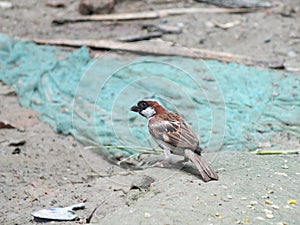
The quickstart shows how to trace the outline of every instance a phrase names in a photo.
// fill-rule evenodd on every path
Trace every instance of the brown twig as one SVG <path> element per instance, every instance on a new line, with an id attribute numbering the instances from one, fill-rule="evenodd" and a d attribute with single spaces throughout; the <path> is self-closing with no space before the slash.
<path id="1" fill-rule="evenodd" d="M 104 203 L 104 199 L 100 204 L 96 206 L 90 215 L 86 218 L 86 222 L 87 224 L 91 223 L 91 221 L 95 213 L 99 206 L 103 204 Z"/>
<path id="2" fill-rule="evenodd" d="M 99 206 L 95 207 L 91 214 L 86 218 L 86 223 L 89 224 L 90 223 L 92 218 L 98 207 Z"/>
<path id="3" fill-rule="evenodd" d="M 93 174 L 89 174 L 86 176 L 91 177 L 99 177 L 103 178 L 105 177 L 120 176 L 126 176 L 134 174 L 134 172 L 132 171 L 119 171 L 121 172 L 110 173 L 106 173 L 100 174 L 102 173 Z"/>
<path id="4" fill-rule="evenodd" d="M 118 41 L 125 42 L 134 42 L 138 41 L 149 40 L 154 38 L 158 38 L 162 36 L 163 35 L 162 32 L 151 32 L 147 34 L 142 34 L 134 35 L 118 38 Z"/>
<path id="5" fill-rule="evenodd" d="M 44 44 L 66 46 L 76 47 L 87 46 L 97 49 L 116 50 L 126 51 L 136 53 L 137 53 L 166 56 L 180 56 L 192 58 L 196 58 L 211 59 L 218 60 L 224 62 L 233 62 L 241 64 L 249 65 L 253 65 L 267 67 L 271 68 L 280 69 L 284 68 L 282 60 L 261 60 L 252 58 L 247 56 L 234 54 L 225 52 L 221 52 L 203 49 L 195 48 L 191 48 L 179 46 L 171 46 L 165 42 L 159 41 L 148 42 L 143 41 L 136 43 L 125 43 L 117 41 L 107 40 L 81 40 L 59 39 L 30 39 L 39 44 Z"/>
<path id="6" fill-rule="evenodd" d="M 277 154 L 275 155 L 280 154 L 299 154 L 300 152 L 300 150 L 294 149 L 296 150 L 266 150 L 260 149 L 262 150 L 258 150 L 251 152 L 258 155 L 273 155 Z"/>
<path id="7" fill-rule="evenodd" d="M 168 16 L 172 16 L 185 14 L 206 13 L 214 13 L 212 14 L 221 13 L 247 13 L 257 11 L 262 9 L 236 8 L 232 9 L 226 8 L 220 8 L 214 7 L 216 8 L 179 8 L 165 9 L 154 11 L 148 11 L 132 13 L 109 14 L 97 15 L 86 16 L 82 16 L 74 18 L 59 18 L 52 21 L 53 24 L 61 25 L 67 23 L 85 22 L 92 21 L 122 21 L 146 19 L 155 19 Z"/>

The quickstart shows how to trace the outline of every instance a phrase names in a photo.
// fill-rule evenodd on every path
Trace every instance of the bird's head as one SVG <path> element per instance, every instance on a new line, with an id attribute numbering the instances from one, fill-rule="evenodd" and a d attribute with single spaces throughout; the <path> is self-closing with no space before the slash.
<path id="1" fill-rule="evenodd" d="M 138 104 L 131 107 L 131 111 L 137 112 L 141 115 L 149 119 L 150 118 L 155 115 L 166 112 L 167 110 L 161 105 L 156 101 L 154 100 L 143 100 L 136 103 Z"/>

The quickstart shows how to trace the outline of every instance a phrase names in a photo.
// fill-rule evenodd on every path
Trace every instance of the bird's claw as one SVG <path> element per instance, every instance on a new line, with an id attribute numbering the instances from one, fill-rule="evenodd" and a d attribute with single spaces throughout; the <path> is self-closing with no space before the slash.
<path id="1" fill-rule="evenodd" d="M 159 162 L 155 163 L 154 164 L 149 166 L 151 168 L 159 167 L 160 168 L 164 168 L 165 166 L 163 163 Z"/>
<path id="2" fill-rule="evenodd" d="M 187 159 L 182 159 L 184 160 L 180 160 L 176 162 L 176 165 L 181 166 L 182 166 L 190 160 Z"/>
<path id="3" fill-rule="evenodd" d="M 163 168 L 170 164 L 169 160 L 162 160 L 164 161 L 157 162 L 149 166 L 151 168 L 158 167 L 159 168 Z"/>

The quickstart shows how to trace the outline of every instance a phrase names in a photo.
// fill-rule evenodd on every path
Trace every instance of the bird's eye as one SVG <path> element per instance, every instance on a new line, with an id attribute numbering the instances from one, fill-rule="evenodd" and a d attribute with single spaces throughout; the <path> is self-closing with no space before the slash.
<path id="1" fill-rule="evenodd" d="M 142 101 L 138 103 L 139 107 L 143 108 L 144 109 L 148 107 L 148 103 L 144 101 Z"/>

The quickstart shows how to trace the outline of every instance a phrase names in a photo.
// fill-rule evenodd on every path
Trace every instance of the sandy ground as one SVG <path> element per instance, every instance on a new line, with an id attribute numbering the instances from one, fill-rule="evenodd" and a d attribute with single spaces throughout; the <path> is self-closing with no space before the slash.
<path id="1" fill-rule="evenodd" d="M 194 168 L 189 164 L 183 168 L 152 168 L 136 171 L 128 171 L 109 163 L 96 153 L 86 150 L 72 137 L 54 133 L 50 126 L 38 120 L 35 113 L 21 108 L 13 91 L 10 87 L 0 84 L 0 121 L 6 120 L 16 125 L 18 129 L 0 129 L 0 224 L 35 224 L 30 212 L 43 208 L 66 206 L 81 202 L 86 202 L 86 209 L 77 211 L 78 215 L 88 217 L 96 206 L 99 206 L 91 222 L 97 224 L 280 224 L 297 225 L 300 220 L 299 198 L 300 180 L 299 155 L 278 155 L 260 156 L 244 151 L 234 153 L 230 152 L 210 153 L 204 156 L 209 160 L 213 159 L 213 166 L 219 173 L 220 181 L 205 183 L 200 180 Z M 299 1 L 285 1 L 284 13 L 268 11 L 248 14 L 214 15 L 186 15 L 148 21 L 68 24 L 64 26 L 51 26 L 52 18 L 67 16 L 76 16 L 77 1 L 64 1 L 67 7 L 63 9 L 45 7 L 45 1 L 31 0 L 21 2 L 14 0 L 12 9 L 0 9 L 0 32 L 16 37 L 69 38 L 117 38 L 141 31 L 141 24 L 166 22 L 172 26 L 183 25 L 183 33 L 176 35 L 164 35 L 162 39 L 182 45 L 229 52 L 253 56 L 263 59 L 278 58 L 285 59 L 287 69 L 299 73 L 300 57 L 300 22 Z M 169 1 L 165 4 L 159 4 L 159 1 L 124 1 L 117 5 L 116 12 L 135 11 L 139 9 L 148 10 L 166 7 L 186 7 L 204 5 L 193 1 Z M 299 141 L 281 132 L 272 141 L 277 142 L 279 148 L 300 148 Z M 225 30 L 215 27 L 213 21 L 224 23 L 240 20 L 240 25 Z M 131 188 L 132 184 L 141 183 L 146 187 L 145 175 L 155 179 L 150 187 L 138 188 Z M 53 224 L 77 224 L 83 221 L 56 222 Z M 293 198 L 299 205 L 287 204 Z"/>

